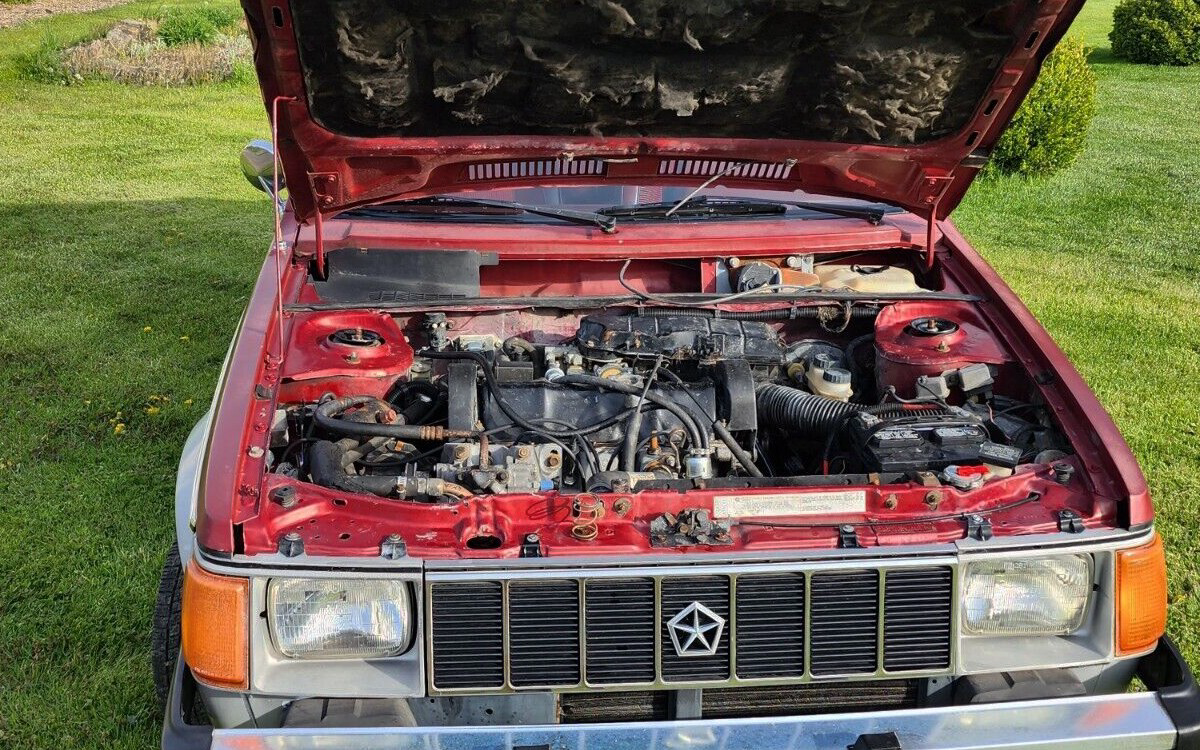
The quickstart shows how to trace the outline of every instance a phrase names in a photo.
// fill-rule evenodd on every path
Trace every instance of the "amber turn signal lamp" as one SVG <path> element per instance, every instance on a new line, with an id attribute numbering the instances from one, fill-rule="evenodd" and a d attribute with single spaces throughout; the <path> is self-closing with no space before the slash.
<path id="1" fill-rule="evenodd" d="M 1117 650 L 1119 654 L 1131 654 L 1145 651 L 1154 646 L 1165 631 L 1167 612 L 1167 583 L 1165 558 L 1161 539 L 1156 532 L 1151 543 L 1139 547 L 1118 551 L 1116 558 L 1117 618 Z"/>
<path id="2" fill-rule="evenodd" d="M 241 689 L 248 687 L 248 659 L 247 608 L 249 584 L 248 579 L 216 575 L 203 570 L 192 560 L 187 565 L 183 590 L 182 613 L 182 648 L 184 660 L 195 677 L 203 683 L 217 687 Z"/>

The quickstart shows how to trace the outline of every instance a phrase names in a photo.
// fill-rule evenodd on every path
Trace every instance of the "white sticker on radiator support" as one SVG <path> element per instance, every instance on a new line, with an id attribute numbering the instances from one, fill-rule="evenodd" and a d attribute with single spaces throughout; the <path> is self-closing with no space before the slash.
<path id="1" fill-rule="evenodd" d="M 866 513 L 866 492 L 861 490 L 835 491 L 775 494 L 715 496 L 713 502 L 713 518 L 776 517 L 802 515 L 826 515 Z"/>

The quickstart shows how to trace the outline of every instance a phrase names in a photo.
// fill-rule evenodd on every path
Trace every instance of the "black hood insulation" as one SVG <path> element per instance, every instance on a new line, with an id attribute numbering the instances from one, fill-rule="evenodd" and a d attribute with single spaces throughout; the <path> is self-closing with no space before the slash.
<path id="1" fill-rule="evenodd" d="M 966 125 L 1007 53 L 1025 40 L 1014 36 L 1027 20 L 1034 3 L 996 0 L 669 0 L 575 0 L 559 2 L 485 0 L 302 0 L 291 6 L 312 117 L 329 131 L 356 136 L 474 136 L 519 135 L 775 138 L 889 145 L 919 144 L 951 134 Z"/>

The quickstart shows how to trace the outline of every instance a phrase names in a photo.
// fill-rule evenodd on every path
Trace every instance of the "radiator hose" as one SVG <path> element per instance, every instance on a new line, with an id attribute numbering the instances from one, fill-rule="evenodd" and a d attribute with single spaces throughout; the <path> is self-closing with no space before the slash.
<path id="1" fill-rule="evenodd" d="M 353 437 L 335 442 L 322 440 L 314 442 L 309 449 L 309 465 L 310 477 L 315 484 L 347 492 L 404 498 L 420 496 L 448 496 L 459 499 L 465 499 L 475 494 L 460 485 L 437 478 L 416 477 L 392 475 L 359 475 L 351 472 L 352 465 L 372 448 L 377 447 L 387 439 L 376 439 L 360 445 Z"/>

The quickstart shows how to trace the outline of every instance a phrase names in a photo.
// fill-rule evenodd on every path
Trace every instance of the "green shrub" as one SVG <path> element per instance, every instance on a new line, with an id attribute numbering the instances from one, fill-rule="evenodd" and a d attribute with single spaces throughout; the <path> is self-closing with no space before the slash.
<path id="1" fill-rule="evenodd" d="M 1122 0 L 1114 10 L 1113 27 L 1109 35 L 1114 55 L 1136 63 L 1163 65 L 1189 65 L 1200 62 L 1200 4 L 1195 0 Z"/>
<path id="2" fill-rule="evenodd" d="M 45 83 L 66 84 L 70 82 L 63 62 L 64 48 L 55 38 L 45 37 L 37 47 L 27 52 L 18 54 L 14 59 L 15 70 L 20 79 Z"/>
<path id="3" fill-rule="evenodd" d="M 234 11 L 209 5 L 198 6 L 173 9 L 166 13 L 161 20 L 158 31 L 158 38 L 168 46 L 178 46 L 186 44 L 208 45 L 212 43 L 221 31 L 234 25 L 240 16 Z"/>
<path id="4" fill-rule="evenodd" d="M 1095 111 L 1096 85 L 1095 75 L 1087 63 L 1085 46 L 1080 39 L 1066 37 L 1046 59 L 1039 77 L 994 149 L 987 171 L 993 174 L 1015 174 L 1031 177 L 1047 176 L 1069 166 L 1083 149 L 1087 132 Z"/>

